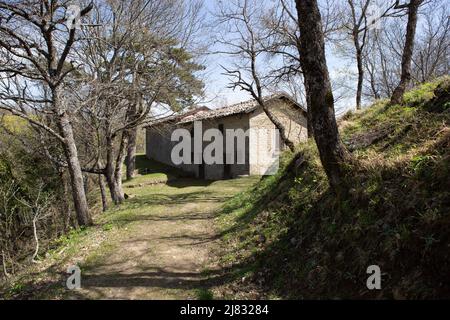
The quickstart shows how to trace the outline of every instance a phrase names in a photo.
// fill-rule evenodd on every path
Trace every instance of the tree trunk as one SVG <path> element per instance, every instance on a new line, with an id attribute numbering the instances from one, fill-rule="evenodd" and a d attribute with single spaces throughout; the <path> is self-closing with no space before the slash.
<path id="1" fill-rule="evenodd" d="M 62 136 L 65 140 L 63 146 L 68 166 L 71 181 L 72 193 L 78 224 L 82 226 L 92 225 L 92 220 L 90 216 L 85 192 L 84 187 L 82 170 L 79 162 L 78 153 L 73 133 L 73 130 L 66 110 L 61 110 L 58 115 L 58 126 Z M 61 105 L 59 88 L 55 88 L 52 90 L 53 98 L 53 102 L 55 109 L 60 110 Z"/>
<path id="2" fill-rule="evenodd" d="M 35 250 L 31 258 L 31 262 L 35 262 L 36 257 L 38 256 L 39 250 L 39 240 L 37 232 L 37 221 L 39 213 L 38 209 L 37 208 L 32 221 L 33 230 L 33 234 L 35 242 Z"/>
<path id="3" fill-rule="evenodd" d="M 106 173 L 105 175 L 107 184 L 110 191 L 111 198 L 114 204 L 121 204 L 124 200 L 124 198 L 119 189 L 120 189 L 116 182 L 113 172 L 112 175 L 108 169 Z M 107 167 L 108 168 L 108 164 Z"/>
<path id="4" fill-rule="evenodd" d="M 102 211 L 104 212 L 108 209 L 107 205 L 106 188 L 102 173 L 101 175 L 100 173 L 98 176 L 98 178 L 99 186 L 101 194 L 102 207 Z"/>
<path id="5" fill-rule="evenodd" d="M 121 204 L 124 200 L 124 195 L 121 186 L 117 183 L 116 172 L 116 167 L 113 154 L 114 150 L 112 139 L 109 135 L 106 139 L 107 140 L 106 145 L 106 166 L 105 175 L 109 190 L 110 190 L 111 198 L 114 204 Z"/>
<path id="6" fill-rule="evenodd" d="M 272 113 L 268 108 L 265 102 L 261 100 L 259 103 L 262 106 L 263 110 L 268 117 L 278 130 L 280 135 L 281 139 L 288 148 L 293 152 L 295 151 L 295 146 L 293 142 L 287 137 L 286 132 L 286 131 L 283 125 Z"/>
<path id="7" fill-rule="evenodd" d="M 85 194 L 88 195 L 89 193 L 89 175 L 86 173 L 84 173 L 83 176 L 84 186 Z"/>
<path id="8" fill-rule="evenodd" d="M 312 138 L 314 136 L 313 133 L 313 129 L 312 124 L 310 107 L 311 103 L 311 98 L 309 94 L 308 95 L 309 90 L 305 88 L 307 87 L 306 81 L 304 81 L 305 91 L 305 95 L 307 106 L 307 132 L 308 138 Z M 300 45 L 299 43 L 297 48 L 300 55 L 300 49 L 299 45 Z"/>
<path id="9" fill-rule="evenodd" d="M 374 65 L 371 65 L 371 69 L 369 69 L 368 74 L 369 72 L 370 80 L 370 84 L 372 92 L 373 97 L 377 100 L 380 99 L 380 95 L 377 88 L 376 81 L 374 73 L 375 72 L 373 66 Z"/>
<path id="10" fill-rule="evenodd" d="M 357 44 L 357 51 L 356 55 L 357 59 L 358 79 L 357 85 L 356 102 L 356 109 L 359 110 L 361 109 L 361 102 L 363 85 L 364 77 L 364 73 L 362 57 L 362 52 L 359 46 L 359 43 L 356 44 L 357 41 L 355 41 L 355 47 Z"/>
<path id="11" fill-rule="evenodd" d="M 2 248 L 2 261 L 3 271 L 5 278 L 9 278 L 10 275 L 7 270 L 6 259 L 4 250 Z"/>
<path id="12" fill-rule="evenodd" d="M 126 178 L 127 180 L 131 180 L 134 176 L 135 169 L 136 167 L 135 163 L 136 159 L 136 149 L 137 127 L 133 128 L 128 131 L 128 142 L 126 160 Z"/>
<path id="13" fill-rule="evenodd" d="M 58 167 L 58 172 L 62 186 L 62 198 L 60 199 L 62 215 L 63 219 L 64 226 L 64 230 L 66 233 L 69 229 L 69 227 L 73 227 L 75 229 L 78 227 L 77 220 L 73 214 L 70 205 L 68 201 L 69 195 L 69 193 L 68 182 L 64 173 L 64 170 L 61 166 L 59 169 Z"/>
<path id="14" fill-rule="evenodd" d="M 308 108 L 307 117 L 307 127 L 308 133 L 307 131 L 308 138 L 310 138 L 314 137 L 312 122 L 311 112 L 310 112 Z"/>
<path id="15" fill-rule="evenodd" d="M 414 42 L 416 30 L 417 22 L 418 10 L 423 0 L 411 0 L 411 1 L 408 7 L 408 19 L 407 26 L 405 43 L 402 57 L 401 70 L 401 76 L 400 81 L 398 85 L 395 89 L 392 95 L 390 103 L 392 105 L 397 104 L 401 104 L 403 101 L 403 96 L 411 79 L 411 65 L 414 47 Z"/>
<path id="16" fill-rule="evenodd" d="M 125 161 L 126 165 L 126 179 L 131 180 L 134 176 L 135 167 L 136 149 L 137 130 L 138 130 L 137 126 L 134 126 L 126 131 L 127 143 L 126 157 Z M 142 112 L 143 102 L 143 98 L 141 94 L 137 93 L 136 96 L 135 102 L 130 105 L 127 111 L 127 118 L 131 121 L 135 121 L 137 116 L 137 112 Z M 137 85 L 139 82 L 139 76 L 136 74 L 134 78 L 133 86 L 136 86 L 136 92 L 140 92 L 139 91 Z"/>
<path id="17" fill-rule="evenodd" d="M 71 180 L 72 193 L 78 224 L 82 226 L 92 225 L 92 220 L 90 216 L 85 192 L 84 188 L 83 177 L 80 164 L 79 163 L 77 151 L 71 125 L 66 114 L 63 114 L 60 118 L 60 127 L 62 132 L 62 136 L 65 138 L 66 142 L 64 149 L 67 159 L 69 172 Z"/>
<path id="18" fill-rule="evenodd" d="M 339 194 L 345 190 L 345 173 L 344 166 L 351 159 L 349 154 L 343 145 L 340 139 L 335 117 L 334 106 L 334 102 L 328 70 L 326 62 L 324 40 L 321 17 L 317 3 L 317 0 L 296 0 L 296 4 L 300 31 L 300 58 L 301 66 L 307 85 L 305 86 L 310 99 L 310 108 L 311 118 L 315 140 L 319 150 L 320 158 L 332 188 Z"/>
<path id="19" fill-rule="evenodd" d="M 120 190 L 121 197 L 123 198 L 122 201 L 124 200 L 124 194 L 122 186 L 122 174 L 123 170 L 122 170 L 125 159 L 127 154 L 126 153 L 127 146 L 128 142 L 128 132 L 124 131 L 122 134 L 121 141 L 118 154 L 117 156 L 115 170 L 115 177 L 116 185 L 118 186 L 118 190 Z"/>

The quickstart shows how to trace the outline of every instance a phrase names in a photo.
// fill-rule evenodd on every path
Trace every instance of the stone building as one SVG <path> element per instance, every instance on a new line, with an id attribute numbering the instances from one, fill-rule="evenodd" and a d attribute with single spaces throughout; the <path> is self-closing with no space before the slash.
<path id="1" fill-rule="evenodd" d="M 263 175 L 273 173 L 277 159 L 277 150 L 285 148 L 273 124 L 264 111 L 254 99 L 244 102 L 213 110 L 203 107 L 191 110 L 182 114 L 156 121 L 146 127 L 146 156 L 151 159 L 179 168 L 201 179 L 214 180 L 232 178 L 243 175 Z M 224 147 L 224 163 L 218 163 L 206 164 L 199 155 L 200 162 L 194 163 L 194 147 L 192 138 L 191 163 L 174 164 L 172 150 L 180 141 L 171 141 L 172 134 L 175 129 L 188 129 L 190 137 L 194 135 L 194 123 L 201 124 L 202 133 L 211 128 L 218 129 L 223 135 L 224 145 L 226 142 L 226 134 L 228 129 L 241 129 L 246 133 L 244 150 L 237 150 L 238 142 L 234 143 L 235 150 L 228 150 Z M 283 125 L 289 139 L 297 144 L 307 139 L 307 119 L 306 110 L 289 96 L 285 94 L 278 94 L 264 98 L 269 110 Z M 245 160 L 238 163 L 237 158 L 240 152 L 245 154 Z M 203 141 L 202 151 L 211 142 Z"/>

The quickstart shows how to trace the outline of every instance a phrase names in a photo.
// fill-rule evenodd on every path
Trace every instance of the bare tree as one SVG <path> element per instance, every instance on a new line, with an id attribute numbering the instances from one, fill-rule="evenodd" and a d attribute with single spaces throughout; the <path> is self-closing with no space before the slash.
<path id="1" fill-rule="evenodd" d="M 301 70 L 299 54 L 300 42 L 300 34 L 298 24 L 298 17 L 295 11 L 295 1 L 291 0 L 280 0 L 275 2 L 275 5 L 267 10 L 267 13 L 262 16 L 262 23 L 267 30 L 268 34 L 267 40 L 262 44 L 269 55 L 275 58 L 281 57 L 283 62 L 279 67 L 270 71 L 269 76 L 272 80 L 275 86 L 285 88 L 290 92 L 294 89 L 294 96 L 304 97 L 305 106 L 309 106 L 309 98 L 303 88 L 305 84 Z M 324 17 L 323 30 L 325 38 L 332 38 L 333 34 L 342 29 L 342 11 L 338 5 L 338 1 L 332 0 L 324 0 L 319 3 L 320 9 Z M 308 137 L 313 137 L 310 115 L 308 111 Z M 296 85 L 300 82 L 304 83 L 301 87 Z"/>
<path id="2" fill-rule="evenodd" d="M 363 83 L 364 78 L 363 57 L 363 51 L 366 44 L 367 35 L 368 31 L 366 14 L 368 7 L 370 3 L 370 0 L 367 0 L 361 3 L 360 2 L 361 6 L 358 11 L 354 0 L 347 0 L 349 7 L 350 7 L 351 17 L 350 25 L 348 25 L 353 42 L 355 53 L 356 58 L 358 75 L 356 97 L 356 108 L 357 110 L 361 109 L 361 102 Z"/>
<path id="3" fill-rule="evenodd" d="M 404 35 L 398 25 L 402 23 L 403 17 L 397 17 L 394 19 L 389 19 L 385 21 L 382 28 L 373 31 L 368 34 L 367 41 L 366 50 L 363 61 L 365 70 L 364 74 L 365 78 L 363 89 L 363 94 L 370 98 L 385 98 L 391 96 L 400 76 L 400 68 L 399 68 L 401 57 L 401 43 Z"/>
<path id="4" fill-rule="evenodd" d="M 366 81 L 367 85 L 364 88 L 364 94 L 371 98 L 390 98 L 399 82 L 401 74 L 401 63 L 405 38 L 407 19 L 403 10 L 392 18 L 385 20 L 382 28 L 369 33 L 364 61 Z M 450 65 L 449 61 L 450 37 L 449 30 L 450 26 L 449 11 L 444 0 L 433 0 L 423 4 L 418 19 L 418 27 L 420 31 L 415 42 L 415 49 L 413 55 L 411 69 L 411 85 L 424 82 L 448 74 Z"/>
<path id="5" fill-rule="evenodd" d="M 402 55 L 401 70 L 400 82 L 395 89 L 392 95 L 390 103 L 393 104 L 398 104 L 402 103 L 404 94 L 411 79 L 411 66 L 413 55 L 414 43 L 416 31 L 418 16 L 418 12 L 419 8 L 424 1 L 425 0 L 411 0 L 409 3 L 401 5 L 397 3 L 395 7 L 397 9 L 407 8 L 408 20 L 406 30 L 405 42 Z"/>
<path id="6" fill-rule="evenodd" d="M 279 120 L 271 111 L 265 100 L 264 95 L 268 90 L 271 79 L 270 71 L 262 75 L 259 65 L 268 52 L 266 47 L 265 42 L 270 36 L 263 27 L 261 27 L 262 16 L 258 15 L 260 11 L 256 2 L 249 0 L 237 0 L 225 5 L 221 5 L 217 14 L 218 21 L 223 31 L 216 41 L 219 44 L 224 46 L 227 50 L 217 50 L 216 53 L 229 55 L 234 57 L 234 62 L 232 67 L 221 66 L 229 77 L 231 82 L 229 88 L 234 89 L 238 88 L 249 93 L 262 108 L 265 113 L 279 131 L 281 139 L 288 148 L 293 151 L 295 147 L 294 143 L 288 138 L 285 128 Z"/>
<path id="7" fill-rule="evenodd" d="M 47 131 L 57 139 L 63 147 L 71 179 L 72 194 L 79 225 L 88 225 L 92 223 L 83 186 L 83 178 L 71 122 L 72 112 L 64 97 L 65 78 L 77 68 L 73 64 L 67 62 L 74 44 L 77 40 L 75 27 L 69 28 L 67 24 L 67 1 L 28 1 L 20 2 L 0 1 L 0 65 L 1 85 L 0 94 L 2 101 L 0 108 L 8 111 Z M 84 16 L 93 8 L 91 4 L 81 9 L 80 16 Z M 45 87 L 45 91 L 49 91 L 50 95 L 43 95 L 40 88 Z"/>
<path id="8" fill-rule="evenodd" d="M 450 73 L 450 20 L 450 10 L 445 1 L 431 1 L 422 11 L 423 23 L 420 25 L 420 18 L 418 22 L 421 27 L 422 32 L 418 35 L 412 60 L 412 79 L 416 82 L 426 82 L 440 76 L 446 75 Z"/>
<path id="9" fill-rule="evenodd" d="M 357 71 L 356 92 L 356 110 L 361 109 L 362 98 L 364 86 L 365 71 L 369 71 L 369 77 L 373 76 L 373 66 L 369 60 L 369 38 L 376 34 L 380 25 L 386 17 L 390 17 L 398 13 L 394 8 L 396 3 L 390 2 L 384 2 L 382 6 L 379 1 L 373 0 L 365 0 L 361 1 L 351 0 L 347 0 L 345 4 L 339 9 L 342 26 L 338 31 L 346 31 L 336 33 L 331 37 L 331 41 L 337 49 L 336 51 L 345 56 L 352 57 L 356 62 Z M 351 46 L 347 47 L 347 40 L 351 41 Z"/>
<path id="10" fill-rule="evenodd" d="M 122 187 L 122 165 L 128 157 L 128 177 L 131 178 L 134 164 L 135 137 L 137 128 L 149 115 L 155 104 L 165 104 L 176 110 L 186 107 L 193 95 L 198 94 L 203 86 L 193 73 L 202 68 L 193 61 L 193 55 L 187 50 L 186 37 L 190 37 L 195 24 L 199 18 L 199 6 L 194 1 L 184 7 L 172 1 L 140 0 L 126 2 L 118 1 L 98 1 L 94 7 L 90 23 L 99 27 L 85 30 L 85 41 L 77 49 L 78 58 L 86 66 L 80 80 L 84 85 L 76 100 L 83 112 L 81 122 L 88 122 L 95 138 L 92 142 L 93 154 L 90 172 L 104 174 L 113 202 L 117 204 L 123 202 L 125 196 Z M 98 168 L 98 163 L 104 163 L 105 168 Z"/>
<path id="11" fill-rule="evenodd" d="M 36 262 L 36 258 L 39 252 L 39 244 L 38 229 L 37 224 L 39 220 L 46 218 L 50 214 L 47 210 L 49 206 L 50 200 L 49 195 L 44 193 L 44 185 L 42 184 L 37 187 L 37 193 L 34 199 L 29 199 L 16 198 L 18 201 L 32 212 L 32 223 L 33 235 L 35 243 L 35 249 L 31 258 L 31 262 Z"/>

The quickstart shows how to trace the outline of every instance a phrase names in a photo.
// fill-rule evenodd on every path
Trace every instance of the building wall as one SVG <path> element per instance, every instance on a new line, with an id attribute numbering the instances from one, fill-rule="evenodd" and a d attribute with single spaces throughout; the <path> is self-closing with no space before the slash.
<path id="1" fill-rule="evenodd" d="M 178 142 L 171 142 L 171 135 L 175 127 L 167 125 L 162 125 L 154 128 L 146 128 L 146 156 L 151 159 L 179 168 L 194 175 L 197 175 L 196 167 L 187 165 L 175 165 L 171 160 L 171 152 L 173 148 Z"/>
<path id="2" fill-rule="evenodd" d="M 148 158 L 179 168 L 200 178 L 200 171 L 203 167 L 205 179 L 212 180 L 224 179 L 225 168 L 225 164 L 212 164 L 208 165 L 188 164 L 175 165 L 171 159 L 171 153 L 173 148 L 178 142 L 171 142 L 171 134 L 175 128 L 184 128 L 193 132 L 193 123 L 188 125 L 175 127 L 171 126 L 158 126 L 155 128 L 146 128 L 146 154 Z M 247 130 L 249 127 L 249 118 L 247 114 L 239 114 L 211 120 L 206 120 L 202 121 L 202 131 L 212 128 L 219 129 L 219 125 L 223 124 L 224 134 L 226 137 L 226 129 L 240 129 Z M 232 178 L 241 175 L 249 174 L 249 157 L 248 138 L 245 149 L 246 153 L 246 164 L 229 164 L 229 177 Z M 203 142 L 204 149 L 210 142 Z M 194 151 L 192 137 L 192 143 L 191 150 Z"/>
<path id="3" fill-rule="evenodd" d="M 275 136 L 274 133 L 276 128 L 261 107 L 259 107 L 249 115 L 250 133 L 250 175 L 265 175 L 270 174 L 278 169 L 277 165 L 276 150 L 283 150 L 285 147 L 279 136 Z M 268 104 L 268 107 L 271 112 L 284 126 L 287 137 L 295 144 L 302 142 L 307 140 L 307 120 L 306 115 L 291 103 L 280 100 Z"/>
<path id="4" fill-rule="evenodd" d="M 246 163 L 244 164 L 237 164 L 235 161 L 234 164 L 217 164 L 205 165 L 205 175 L 206 179 L 216 180 L 225 178 L 225 167 L 229 166 L 229 172 L 228 178 L 232 178 L 236 177 L 240 175 L 249 175 L 249 169 L 248 138 L 247 141 L 245 150 L 246 154 L 245 153 Z M 244 131 L 248 130 L 249 126 L 249 119 L 248 114 L 237 114 L 239 115 L 234 115 L 216 119 L 203 121 L 203 129 L 204 131 L 211 128 L 216 128 L 217 130 L 222 123 L 224 131 L 224 150 L 226 153 L 226 147 L 225 143 L 226 139 L 226 129 L 243 129 Z M 204 147 L 210 143 L 211 142 L 204 142 Z M 224 154 L 224 162 L 226 156 Z"/>
<path id="5" fill-rule="evenodd" d="M 210 128 L 218 128 L 222 123 L 225 135 L 227 129 L 238 129 L 249 130 L 249 135 L 246 141 L 245 154 L 246 164 L 212 164 L 208 165 L 188 164 L 174 165 L 171 160 L 172 149 L 178 142 L 171 142 L 171 134 L 176 127 L 172 125 L 163 125 L 146 129 L 146 153 L 147 157 L 181 169 L 198 177 L 202 176 L 200 170 L 204 170 L 204 177 L 209 180 L 217 180 L 225 178 L 225 173 L 228 169 L 229 179 L 242 175 L 259 175 L 270 174 L 270 169 L 275 170 L 277 162 L 271 156 L 277 147 L 283 149 L 283 144 L 273 136 L 275 127 L 260 106 L 259 108 L 248 114 L 238 114 L 220 118 L 203 120 L 202 125 L 203 132 Z M 307 139 L 307 132 L 306 115 L 290 103 L 280 100 L 269 104 L 269 108 L 284 126 L 290 140 L 297 144 Z M 193 132 L 193 123 L 181 127 Z M 204 149 L 210 142 L 203 142 Z M 194 151 L 192 138 L 192 152 Z"/>

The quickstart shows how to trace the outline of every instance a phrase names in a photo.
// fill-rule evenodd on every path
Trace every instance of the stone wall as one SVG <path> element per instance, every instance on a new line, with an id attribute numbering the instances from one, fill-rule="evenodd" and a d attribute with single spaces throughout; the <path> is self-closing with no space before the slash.
<path id="1" fill-rule="evenodd" d="M 186 124 L 188 125 L 175 127 L 161 125 L 154 128 L 146 128 L 146 154 L 148 158 L 179 168 L 187 172 L 192 173 L 197 177 L 201 176 L 200 170 L 204 170 L 204 175 L 205 179 L 214 180 L 223 179 L 225 175 L 226 166 L 229 166 L 228 172 L 230 178 L 249 174 L 248 138 L 246 145 L 246 164 L 231 164 L 227 165 L 221 164 L 200 165 L 196 164 L 186 164 L 176 165 L 172 162 L 171 157 L 172 148 L 179 142 L 171 142 L 171 134 L 175 128 L 184 128 L 190 131 L 193 131 L 193 124 Z M 213 128 L 219 129 L 219 125 L 222 124 L 224 130 L 229 129 L 241 129 L 245 130 L 249 129 L 248 114 L 239 114 L 211 120 L 206 120 L 202 121 L 202 128 L 203 132 L 208 129 Z M 211 142 L 203 142 L 203 148 L 210 143 Z M 190 150 L 194 151 L 193 144 Z M 225 130 L 224 135 L 227 135 Z"/>
<path id="2" fill-rule="evenodd" d="M 260 175 L 271 174 L 272 171 L 277 169 L 276 158 L 273 158 L 276 149 L 282 151 L 285 147 L 279 136 L 274 136 L 275 126 L 267 116 L 263 109 L 259 107 L 249 115 L 249 122 L 251 130 L 250 137 L 250 175 Z M 306 114 L 292 104 L 281 101 L 276 101 L 268 104 L 269 110 L 283 124 L 287 136 L 295 145 L 307 140 L 307 121 Z M 266 129 L 268 134 L 263 134 Z"/>

